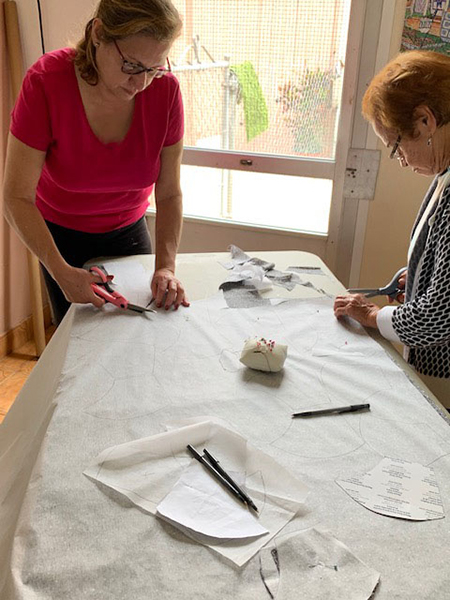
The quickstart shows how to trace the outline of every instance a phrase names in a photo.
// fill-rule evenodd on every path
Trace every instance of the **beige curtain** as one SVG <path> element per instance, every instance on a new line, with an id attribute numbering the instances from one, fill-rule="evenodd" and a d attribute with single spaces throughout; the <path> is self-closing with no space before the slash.
<path id="1" fill-rule="evenodd" d="M 12 233 L 2 217 L 1 219 L 0 234 L 0 246 L 1 272 L 0 297 L 4 299 L 0 311 L 0 344 L 3 339 L 3 353 L 10 352 L 13 348 L 12 337 L 2 337 L 2 332 L 6 333 L 22 323 L 29 313 L 29 304 L 25 303 L 23 282 L 28 279 L 29 283 L 34 335 L 38 357 L 42 353 L 45 347 L 45 338 L 42 299 L 41 276 L 37 258 L 25 249 L 16 235 Z M 9 115 L 11 104 L 11 96 L 8 83 L 11 74 L 14 99 L 19 91 L 22 79 L 23 63 L 16 4 L 13 0 L 6 0 L 2 3 L 1 18 L 1 93 L 2 111 L 0 127 L 1 139 L 1 175 L 3 179 L 3 169 L 5 150 L 5 143 L 9 126 Z M 4 188 L 3 183 L 0 179 L 0 189 Z M 4 199 L 0 197 L 1 209 Z M 8 64 L 13 72 L 8 73 Z M 11 51 L 8 55 L 6 48 Z M 3 354 L 0 346 L 0 355 Z"/>
<path id="2" fill-rule="evenodd" d="M 3 175 L 7 135 L 9 122 L 10 96 L 9 76 L 6 51 L 5 28 L 4 12 L 2 3 L 0 14 L 0 211 L 3 212 Z M 4 219 L 0 216 L 0 336 L 8 331 L 11 325 L 10 318 L 10 291 L 11 287 L 10 276 L 10 230 Z M 2 344 L 6 347 L 0 349 L 3 354 L 11 350 L 6 345 L 6 341 Z"/>

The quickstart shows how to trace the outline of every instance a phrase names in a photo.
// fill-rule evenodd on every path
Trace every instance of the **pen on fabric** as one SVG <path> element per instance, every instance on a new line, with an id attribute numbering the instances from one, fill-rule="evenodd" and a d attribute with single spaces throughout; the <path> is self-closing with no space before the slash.
<path id="1" fill-rule="evenodd" d="M 359 411 L 364 410 L 370 410 L 370 404 L 358 404 L 348 406 L 316 410 L 312 411 L 308 411 L 297 413 L 292 413 L 292 418 L 301 417 L 320 416 L 325 415 L 336 414 L 340 414 Z"/>
<path id="2" fill-rule="evenodd" d="M 230 482 L 217 472 L 212 465 L 189 444 L 188 443 L 187 448 L 192 456 L 206 468 L 210 474 L 241 502 L 247 505 L 247 503 L 245 499 Z"/>
<path id="3" fill-rule="evenodd" d="M 218 460 L 212 456 L 210 452 L 204 447 L 203 451 L 209 461 L 218 472 L 220 474 L 230 483 L 243 498 L 246 502 L 254 511 L 258 512 L 258 509 L 250 497 L 246 493 L 231 477 L 220 465 Z"/>

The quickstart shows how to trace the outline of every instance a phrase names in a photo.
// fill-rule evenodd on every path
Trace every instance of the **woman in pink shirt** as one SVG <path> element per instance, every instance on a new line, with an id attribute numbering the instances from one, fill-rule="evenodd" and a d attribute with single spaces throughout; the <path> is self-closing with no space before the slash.
<path id="1" fill-rule="evenodd" d="M 152 247 L 144 218 L 149 196 L 154 187 L 156 204 L 155 269 L 151 285 L 157 306 L 188 306 L 183 286 L 175 276 L 175 259 L 180 237 L 182 220 L 182 196 L 180 186 L 180 170 L 183 142 L 183 108 L 178 82 L 170 72 L 168 53 L 181 28 L 180 16 L 169 0 L 100 0 L 94 18 L 87 23 L 84 37 L 75 49 L 64 49 L 45 54 L 28 70 L 13 112 L 7 153 L 4 196 L 6 217 L 30 249 L 41 261 L 55 317 L 59 323 L 71 303 L 91 303 L 99 307 L 104 303 L 92 290 L 91 285 L 97 278 L 81 267 L 90 259 L 102 256 L 119 256 L 150 253 Z"/>

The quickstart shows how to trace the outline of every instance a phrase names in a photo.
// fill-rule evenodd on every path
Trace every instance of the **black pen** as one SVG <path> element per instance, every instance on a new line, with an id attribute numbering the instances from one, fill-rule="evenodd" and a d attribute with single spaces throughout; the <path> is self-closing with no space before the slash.
<path id="1" fill-rule="evenodd" d="M 204 447 L 203 451 L 209 461 L 213 466 L 239 493 L 250 507 L 258 513 L 258 509 L 252 500 L 228 474 L 220 465 L 218 460 L 214 458 L 208 450 Z"/>
<path id="2" fill-rule="evenodd" d="M 358 404 L 342 407 L 331 408 L 325 409 L 321 409 L 313 411 L 309 411 L 297 413 L 292 413 L 292 418 L 301 417 L 320 416 L 325 415 L 336 414 L 340 414 L 359 411 L 364 410 L 370 410 L 370 404 Z"/>
<path id="3" fill-rule="evenodd" d="M 235 487 L 224 477 L 201 455 L 188 443 L 187 448 L 193 457 L 205 467 L 211 475 L 229 491 L 232 495 L 247 506 L 247 501 Z"/>

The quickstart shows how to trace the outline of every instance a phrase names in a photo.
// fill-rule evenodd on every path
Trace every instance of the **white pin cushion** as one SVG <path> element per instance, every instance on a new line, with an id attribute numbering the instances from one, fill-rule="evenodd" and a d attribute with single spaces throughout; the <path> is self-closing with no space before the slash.
<path id="1" fill-rule="evenodd" d="M 287 346 L 279 344 L 272 340 L 268 340 L 261 338 L 254 337 L 246 340 L 241 354 L 240 361 L 244 365 L 253 369 L 269 372 L 277 372 L 282 369 L 287 355 Z"/>

